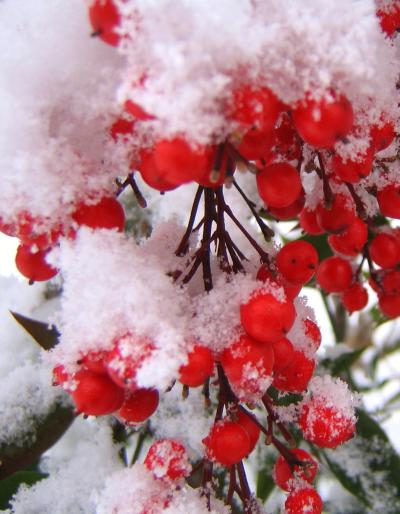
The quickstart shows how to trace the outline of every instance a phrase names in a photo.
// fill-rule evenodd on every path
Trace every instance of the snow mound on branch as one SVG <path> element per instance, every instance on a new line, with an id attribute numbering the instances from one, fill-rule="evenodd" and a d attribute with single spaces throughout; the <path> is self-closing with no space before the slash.
<path id="1" fill-rule="evenodd" d="M 162 512 L 164 504 L 167 500 L 170 489 L 170 484 L 160 480 L 155 480 L 152 475 L 144 465 L 136 463 L 134 467 L 118 471 L 107 478 L 106 482 L 101 494 L 94 496 L 96 504 L 96 514 L 135 514 L 154 508 L 155 513 Z"/>
<path id="2" fill-rule="evenodd" d="M 394 92 L 396 79 L 394 66 L 395 52 L 380 30 L 373 1 L 357 2 L 330 0 L 322 3 L 314 0 L 280 2 L 276 0 L 238 1 L 222 0 L 216 3 L 211 1 L 139 0 L 134 2 L 119 2 L 123 18 L 121 32 L 132 36 L 122 39 L 120 50 L 126 57 L 128 65 L 123 74 L 119 95 L 121 102 L 130 99 L 158 118 L 152 125 L 160 135 L 169 136 L 184 132 L 190 140 L 205 143 L 213 134 L 222 135 L 228 130 L 224 116 L 224 105 L 236 84 L 252 81 L 270 87 L 284 102 L 290 104 L 304 97 L 308 90 L 319 96 L 332 86 L 347 95 L 356 108 L 368 106 L 370 121 L 377 121 L 381 111 L 396 112 Z"/>
<path id="3" fill-rule="evenodd" d="M 26 208 L 32 214 L 48 218 L 47 223 L 65 220 L 75 202 L 90 195 L 94 196 L 112 190 L 115 170 L 109 167 L 104 159 L 104 142 L 116 85 L 115 75 L 122 58 L 115 52 L 91 39 L 85 7 L 80 0 L 42 0 L 32 3 L 16 0 L 1 2 L 0 11 L 3 27 L 0 36 L 0 59 L 2 66 L 0 81 L 0 102 L 2 109 L 0 124 L 0 172 L 3 180 L 0 195 L 0 216 L 7 220 L 15 219 L 17 213 Z"/>
<path id="4" fill-rule="evenodd" d="M 138 374 L 138 384 L 144 386 L 167 387 L 184 359 L 185 310 L 188 300 L 184 290 L 174 286 L 164 266 L 163 255 L 146 250 L 146 245 L 138 246 L 120 234 L 107 230 L 93 231 L 82 227 L 75 242 L 63 241 L 59 253 L 59 260 L 65 276 L 64 292 L 61 303 L 62 309 L 60 315 L 61 342 L 54 350 L 54 359 L 71 367 L 86 352 L 92 350 L 111 350 L 113 341 L 129 332 L 152 338 L 156 348 Z"/>
<path id="5" fill-rule="evenodd" d="M 112 442 L 112 436 L 110 428 L 103 423 L 98 422 L 91 424 L 86 421 L 84 430 L 76 440 L 63 459 L 59 459 L 57 465 L 53 466 L 48 471 L 52 472 L 48 478 L 41 481 L 29 488 L 22 487 L 12 501 L 11 514 L 65 514 L 69 512 L 75 514 L 95 514 L 96 510 L 91 496 L 101 489 L 107 476 L 121 468 L 122 464 L 118 457 L 118 449 Z"/>

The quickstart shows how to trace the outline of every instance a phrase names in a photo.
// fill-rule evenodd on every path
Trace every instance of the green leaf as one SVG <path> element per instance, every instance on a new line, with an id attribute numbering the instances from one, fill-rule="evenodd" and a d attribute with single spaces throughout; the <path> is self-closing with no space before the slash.
<path id="1" fill-rule="evenodd" d="M 276 458 L 272 455 L 268 455 L 262 464 L 257 474 L 256 487 L 256 496 L 263 502 L 265 502 L 272 492 L 275 486 L 272 476 L 272 472 L 274 464 Z"/>
<path id="2" fill-rule="evenodd" d="M 332 472 L 345 488 L 355 496 L 362 503 L 375 511 L 385 512 L 385 514 L 398 514 L 400 510 L 400 458 L 391 445 L 387 436 L 376 421 L 363 410 L 358 410 L 357 434 L 356 438 L 334 451 L 320 450 Z"/>
<path id="3" fill-rule="evenodd" d="M 49 350 L 57 344 L 60 333 L 54 325 L 49 325 L 43 322 L 33 319 L 12 311 L 9 311 L 15 319 L 31 336 L 44 350 Z"/>
<path id="4" fill-rule="evenodd" d="M 342 372 L 347 370 L 357 361 L 364 351 L 365 351 L 366 347 L 364 347 L 355 351 L 343 353 L 335 359 L 326 358 L 321 361 L 321 365 L 329 369 L 331 374 L 334 376 L 339 376 Z"/>
<path id="5" fill-rule="evenodd" d="M 19 489 L 20 485 L 24 484 L 30 486 L 43 479 L 49 475 L 36 471 L 29 471 L 25 470 L 14 473 L 6 479 L 0 481 L 0 510 L 4 510 L 10 508 L 10 501 L 13 496 Z"/>
<path id="6" fill-rule="evenodd" d="M 302 395 L 294 393 L 284 393 L 271 386 L 266 393 L 272 398 L 274 404 L 278 406 L 288 406 L 298 402 L 302 400 Z"/>
<path id="7" fill-rule="evenodd" d="M 58 404 L 54 407 L 45 418 L 37 421 L 34 431 L 30 431 L 26 438 L 28 443 L 21 445 L 14 443 L 8 444 L 4 443 L 0 445 L 0 481 L 18 471 L 23 470 L 32 464 L 61 437 L 71 424 L 74 418 L 73 408 Z"/>

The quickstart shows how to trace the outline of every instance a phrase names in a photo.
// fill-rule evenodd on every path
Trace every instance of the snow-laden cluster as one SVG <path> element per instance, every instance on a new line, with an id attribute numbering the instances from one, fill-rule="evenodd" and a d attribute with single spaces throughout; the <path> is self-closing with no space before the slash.
<path id="1" fill-rule="evenodd" d="M 376 122 L 382 110 L 391 112 L 395 107 L 393 91 L 397 75 L 393 66 L 396 55 L 380 32 L 374 2 L 327 1 L 322 4 L 313 0 L 281 2 L 277 0 L 237 1 L 224 0 L 219 2 L 163 0 L 159 2 L 141 0 L 133 2 L 118 2 L 123 13 L 121 34 L 128 36 L 120 42 L 121 53 L 126 56 L 127 72 L 117 94 L 122 101 L 130 99 L 138 103 L 159 120 L 154 123 L 157 132 L 164 135 L 187 134 L 190 140 L 204 143 L 228 130 L 221 107 L 237 84 L 256 81 L 271 88 L 284 102 L 290 104 L 302 98 L 308 92 L 318 95 L 332 87 L 343 92 L 358 109 L 368 112 L 369 122 Z"/>
<path id="2" fill-rule="evenodd" d="M 180 366 L 187 361 L 187 354 L 196 343 L 209 347 L 216 354 L 236 342 L 243 332 L 240 320 L 240 305 L 246 302 L 254 291 L 270 291 L 281 301 L 285 299 L 283 289 L 267 282 L 262 287 L 252 273 L 238 274 L 232 280 L 214 264 L 214 289 L 205 294 L 200 283 L 198 288 L 181 286 L 178 280 L 175 284 L 171 277 L 178 272 L 184 273 L 188 258 L 174 255 L 183 228 L 169 221 L 158 226 L 149 239 L 139 246 L 115 231 L 80 228 L 75 241 L 64 240 L 52 257 L 63 271 L 64 283 L 60 312 L 56 321 L 61 331 L 60 343 L 52 352 L 51 358 L 54 364 L 62 364 L 71 372 L 76 371 L 78 361 L 92 351 L 111 351 L 114 343 L 128 334 L 133 334 L 150 338 L 155 348 L 142 364 L 137 375 L 138 386 L 166 389 L 177 376 Z M 296 322 L 288 335 L 294 346 L 313 359 L 315 346 L 305 331 L 304 319 L 315 319 L 312 309 L 306 305 L 304 297 L 295 301 L 297 315 Z M 255 266 L 250 262 L 250 270 Z"/>
<path id="3" fill-rule="evenodd" d="M 0 196 L 0 218 L 9 221 L 25 210 L 40 217 L 45 226 L 67 222 L 78 201 L 96 198 L 112 191 L 114 176 L 127 174 L 126 152 L 110 141 L 109 126 L 122 112 L 126 99 L 132 99 L 156 118 L 138 124 L 132 148 L 156 137 L 170 137 L 179 134 L 194 142 L 203 143 L 221 140 L 235 129 L 235 124 L 226 119 L 225 105 L 235 87 L 250 82 L 267 86 L 284 102 L 291 105 L 309 92 L 317 96 L 333 88 L 347 95 L 356 113 L 362 135 L 351 145 L 338 144 L 339 151 L 346 153 L 366 144 L 368 137 L 362 127 L 378 122 L 383 111 L 388 118 L 395 118 L 397 110 L 395 93 L 397 53 L 395 48 L 380 32 L 374 1 L 354 2 L 329 0 L 322 3 L 309 0 L 304 2 L 256 1 L 247 0 L 211 2 L 207 1 L 161 0 L 115 1 L 121 11 L 121 26 L 118 30 L 123 36 L 118 49 L 111 48 L 90 36 L 91 31 L 86 8 L 94 2 L 50 0 L 27 5 L 23 0 L 7 1 L 1 3 L 0 12 L 4 28 L 0 36 L 2 118 L 0 128 L 0 168 L 3 181 Z"/>

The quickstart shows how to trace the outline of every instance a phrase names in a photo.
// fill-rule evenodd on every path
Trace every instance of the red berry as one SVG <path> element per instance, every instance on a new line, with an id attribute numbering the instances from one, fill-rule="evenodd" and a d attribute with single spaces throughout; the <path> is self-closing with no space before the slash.
<path id="1" fill-rule="evenodd" d="M 312 488 L 304 487 L 306 488 L 297 489 L 291 492 L 287 498 L 285 504 L 285 510 L 286 514 L 321 514 L 323 510 L 323 503 L 321 498 L 317 492 Z"/>
<path id="2" fill-rule="evenodd" d="M 296 218 L 303 208 L 305 201 L 305 195 L 303 189 L 300 194 L 296 200 L 292 203 L 285 207 L 273 207 L 269 206 L 268 210 L 271 215 L 280 220 L 290 220 Z"/>
<path id="3" fill-rule="evenodd" d="M 128 334 L 115 341 L 113 350 L 108 353 L 107 358 L 107 371 L 112 380 L 118 385 L 123 388 L 127 387 L 131 390 L 137 389 L 136 378 L 136 373 L 146 359 L 150 356 L 154 349 L 154 345 L 151 340 L 145 337 L 136 336 L 131 334 Z"/>
<path id="4" fill-rule="evenodd" d="M 349 287 L 342 295 L 342 303 L 345 308 L 350 314 L 356 311 L 362 310 L 366 306 L 368 302 L 368 292 L 361 284 L 356 282 Z"/>
<path id="5" fill-rule="evenodd" d="M 250 448 L 249 453 L 251 453 L 255 447 L 258 441 L 260 433 L 260 429 L 250 416 L 246 415 L 241 409 L 238 409 L 236 417 L 236 421 L 244 428 L 248 435 L 250 440 Z"/>
<path id="6" fill-rule="evenodd" d="M 295 285 L 289 282 L 283 277 L 277 274 L 273 274 L 270 270 L 266 264 L 262 264 L 259 269 L 256 276 L 257 280 L 264 282 L 270 282 L 279 286 L 283 287 L 285 293 L 288 300 L 292 300 L 301 292 L 302 285 Z"/>
<path id="7" fill-rule="evenodd" d="M 382 286 L 385 294 L 392 295 L 400 295 L 400 271 L 396 270 L 391 270 L 384 274 L 382 281 Z"/>
<path id="8" fill-rule="evenodd" d="M 377 192 L 377 198 L 380 210 L 382 215 L 393 218 L 400 219 L 400 185 L 392 183 Z"/>
<path id="9" fill-rule="evenodd" d="M 300 240 L 296 240 L 285 244 L 278 253 L 276 259 L 276 263 L 279 270 L 288 281 L 295 284 L 306 284 L 313 276 L 318 266 L 318 254 L 313 245 L 306 241 Z"/>
<path id="10" fill-rule="evenodd" d="M 319 285 L 327 292 L 331 293 L 338 292 L 342 292 L 349 288 L 352 280 L 352 268 L 348 261 L 336 256 L 334 256 L 326 259 L 321 262 L 318 269 L 316 278 Z"/>
<path id="11" fill-rule="evenodd" d="M 393 122 L 389 121 L 380 126 L 376 125 L 371 128 L 370 134 L 372 139 L 372 143 L 376 153 L 387 148 L 392 143 L 394 139 L 396 134 L 395 129 Z M 400 8 L 399 13 L 400 15 Z"/>
<path id="12" fill-rule="evenodd" d="M 64 366 L 60 364 L 54 367 L 52 373 L 53 376 L 52 385 L 57 386 L 64 384 L 66 382 L 71 379 L 71 375 L 66 371 Z"/>
<path id="13" fill-rule="evenodd" d="M 288 300 L 279 301 L 273 294 L 257 291 L 249 300 L 246 304 L 242 304 L 240 308 L 241 323 L 246 332 L 254 339 L 263 343 L 272 343 L 284 337 L 294 323 L 296 312 L 292 301 Z"/>
<path id="14" fill-rule="evenodd" d="M 113 46 L 117 46 L 120 40 L 120 36 L 116 30 L 120 23 L 120 15 L 118 9 L 113 0 L 94 0 L 89 8 L 89 19 L 95 33 L 105 42 Z"/>
<path id="15" fill-rule="evenodd" d="M 203 384 L 207 378 L 213 374 L 214 365 L 214 361 L 211 350 L 208 348 L 197 344 L 188 355 L 188 363 L 179 369 L 179 380 L 181 383 L 190 387 L 197 387 Z"/>
<path id="16" fill-rule="evenodd" d="M 355 431 L 355 416 L 347 413 L 343 412 L 337 407 L 326 402 L 324 398 L 311 398 L 303 404 L 299 419 L 299 425 L 303 433 L 305 439 L 321 447 L 334 448 L 350 439 L 353 435 Z"/>
<path id="17" fill-rule="evenodd" d="M 212 167 L 213 154 L 210 148 L 206 147 L 193 147 L 185 140 L 181 138 L 177 138 L 170 140 L 161 140 L 155 144 L 153 151 L 154 163 L 157 168 L 160 172 L 161 177 L 168 183 L 178 185 L 192 181 L 196 181 L 201 180 L 205 173 L 209 172 Z"/>
<path id="18" fill-rule="evenodd" d="M 91 351 L 84 355 L 81 359 L 81 364 L 87 369 L 94 372 L 99 373 L 107 373 L 107 365 L 106 361 L 108 352 L 102 351 Z"/>
<path id="19" fill-rule="evenodd" d="M 149 389 L 141 388 L 132 392 L 126 397 L 124 402 L 118 413 L 119 416 L 128 423 L 141 423 L 150 417 L 157 409 L 159 402 L 159 392 L 155 389 Z"/>
<path id="20" fill-rule="evenodd" d="M 384 315 L 390 318 L 395 318 L 400 316 L 400 295 L 396 295 L 381 294 L 379 297 L 379 306 Z"/>
<path id="21" fill-rule="evenodd" d="M 256 89 L 251 86 L 246 85 L 234 91 L 228 110 L 228 116 L 232 119 L 248 127 L 255 127 L 263 131 L 272 130 L 282 109 L 282 104 L 270 89 L 265 87 Z"/>
<path id="22" fill-rule="evenodd" d="M 353 204 L 350 199 L 342 194 L 334 195 L 332 203 L 329 208 L 322 203 L 317 206 L 317 222 L 322 229 L 327 232 L 340 233 L 348 229 L 353 222 L 355 221 L 356 215 Z"/>
<path id="23" fill-rule="evenodd" d="M 315 100 L 309 97 L 295 107 L 292 112 L 294 123 L 298 132 L 304 141 L 313 146 L 319 148 L 330 148 L 340 139 L 344 137 L 351 131 L 353 124 L 353 112 L 351 104 L 344 95 L 338 95 L 333 93 L 330 98 L 323 98 L 319 100 Z"/>
<path id="24" fill-rule="evenodd" d="M 243 334 L 239 339 L 223 351 L 221 358 L 221 363 L 232 388 L 240 400 L 247 401 L 251 401 L 261 397 L 269 386 L 272 380 L 271 376 L 274 362 L 274 356 L 273 351 L 270 345 L 262 345 Z"/>
<path id="25" fill-rule="evenodd" d="M 383 8 L 377 11 L 377 16 L 379 17 L 382 30 L 384 32 L 390 37 L 400 28 L 400 6 L 395 0 L 387 5 Z"/>
<path id="26" fill-rule="evenodd" d="M 274 372 L 275 374 L 279 372 L 285 368 L 291 363 L 295 356 L 295 351 L 293 345 L 290 340 L 285 337 L 276 342 L 272 343 L 272 347 L 274 354 Z"/>
<path id="27" fill-rule="evenodd" d="M 302 392 L 307 388 L 308 384 L 312 377 L 315 367 L 315 360 L 307 358 L 303 352 L 299 350 L 295 350 L 291 361 L 288 366 L 287 366 L 274 375 L 273 386 L 282 391 L 293 392 Z"/>
<path id="28" fill-rule="evenodd" d="M 251 161 L 259 159 L 264 159 L 266 160 L 270 153 L 273 142 L 272 135 L 271 131 L 261 131 L 257 129 L 252 129 L 247 131 L 243 137 L 238 148 L 240 154 L 247 159 Z"/>
<path id="29" fill-rule="evenodd" d="M 376 235 L 369 245 L 369 250 L 371 258 L 375 263 L 383 268 L 392 268 L 396 266 L 400 260 L 400 241 L 395 237 L 393 233 L 387 232 L 383 232 Z"/>
<path id="30" fill-rule="evenodd" d="M 317 219 L 317 210 L 311 210 L 307 208 L 303 208 L 300 214 L 299 218 L 299 222 L 302 229 L 307 233 L 311 235 L 316 235 L 323 234 L 324 230 L 320 226 Z"/>
<path id="31" fill-rule="evenodd" d="M 93 372 L 89 370 L 77 371 L 73 378 L 76 383 L 76 388 L 71 391 L 71 395 L 78 411 L 83 414 L 96 416 L 110 414 L 114 412 L 120 408 L 124 400 L 124 391 L 120 388 L 106 375 Z"/>
<path id="32" fill-rule="evenodd" d="M 367 176 L 371 173 L 374 159 L 374 153 L 373 148 L 369 148 L 366 153 L 362 155 L 356 160 L 349 159 L 344 161 L 339 155 L 335 155 L 332 160 L 332 167 L 334 174 L 344 182 L 356 183 Z"/>
<path id="33" fill-rule="evenodd" d="M 321 343 L 321 333 L 319 328 L 318 325 L 311 320 L 307 318 L 303 321 L 305 335 L 309 338 L 312 343 L 312 344 L 314 351 L 317 351 Z"/>
<path id="34" fill-rule="evenodd" d="M 299 479 L 307 482 L 311 484 L 315 479 L 318 469 L 318 463 L 313 459 L 309 453 L 301 449 L 294 449 L 290 451 L 293 461 L 300 461 L 303 464 L 296 464 L 293 462 L 292 467 L 283 456 L 279 456 L 275 464 L 273 472 L 273 477 L 276 484 L 283 490 L 288 491 L 295 488 L 295 484 L 294 481 Z"/>
<path id="35" fill-rule="evenodd" d="M 127 100 L 124 105 L 125 110 L 130 114 L 136 119 L 142 121 L 144 121 L 154 119 L 154 116 L 153 116 L 145 111 L 140 105 L 136 103 L 131 100 Z"/>
<path id="36" fill-rule="evenodd" d="M 168 191 L 176 189 L 177 185 L 172 184 L 165 180 L 162 172 L 158 168 L 155 163 L 153 152 L 146 150 L 142 150 L 140 153 L 140 159 L 139 170 L 141 174 L 143 180 L 146 184 L 152 188 L 162 192 Z"/>
<path id="37" fill-rule="evenodd" d="M 110 133 L 114 141 L 118 141 L 120 138 L 124 141 L 129 141 L 129 136 L 132 136 L 134 131 L 135 121 L 131 119 L 123 118 L 118 118 L 112 125 L 110 128 Z"/>
<path id="38" fill-rule="evenodd" d="M 302 187 L 298 171 L 292 165 L 285 163 L 276 163 L 263 168 L 257 175 L 257 183 L 258 191 L 260 196 L 267 206 L 282 208 L 294 203 L 302 193 Z"/>
<path id="39" fill-rule="evenodd" d="M 281 117 L 281 122 L 273 131 L 273 144 L 270 155 L 268 157 L 267 161 L 282 160 L 291 161 L 300 159 L 302 150 L 301 149 L 301 143 L 297 133 L 293 125 L 291 118 L 285 113 Z"/>
<path id="40" fill-rule="evenodd" d="M 328 242 L 333 250 L 347 256 L 354 257 L 361 253 L 368 237 L 368 231 L 367 226 L 360 218 L 356 217 L 353 223 L 344 231 L 340 234 L 328 235 Z"/>
<path id="41" fill-rule="evenodd" d="M 239 462 L 250 453 L 251 447 L 250 437 L 244 427 L 240 424 L 232 421 L 222 420 L 213 426 L 208 436 L 203 441 L 207 448 L 207 457 L 214 460 L 227 467 L 231 466 Z"/>
<path id="42" fill-rule="evenodd" d="M 33 253 L 29 246 L 19 245 L 17 251 L 15 259 L 15 263 L 18 270 L 21 274 L 33 282 L 40 281 L 46 281 L 54 277 L 59 271 L 46 262 L 46 256 L 50 250 L 40 251 Z"/>
<path id="43" fill-rule="evenodd" d="M 100 228 L 111 229 L 116 229 L 121 232 L 124 230 L 125 218 L 124 210 L 121 204 L 114 197 L 103 197 L 100 201 L 95 204 L 80 204 L 77 209 L 73 214 L 72 217 L 79 226 L 84 225 L 94 229 Z"/>
<path id="44" fill-rule="evenodd" d="M 162 439 L 153 443 L 150 448 L 144 461 L 144 465 L 152 472 L 155 478 L 171 480 L 178 480 L 189 475 L 191 467 L 185 447 L 175 440 Z"/>
<path id="45" fill-rule="evenodd" d="M 19 238 L 22 244 L 26 246 L 34 247 L 35 250 L 45 250 L 57 244 L 58 240 L 62 234 L 62 228 L 58 225 L 49 226 L 49 220 L 47 220 L 38 216 L 32 216 L 29 212 L 23 211 L 18 214 L 17 224 L 8 225 L 9 229 L 14 231 L 11 235 Z"/>

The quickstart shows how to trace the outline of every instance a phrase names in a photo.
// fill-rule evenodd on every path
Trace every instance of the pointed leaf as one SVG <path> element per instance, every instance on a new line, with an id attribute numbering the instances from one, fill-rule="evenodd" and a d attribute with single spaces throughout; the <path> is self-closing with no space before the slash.
<path id="1" fill-rule="evenodd" d="M 33 319 L 12 311 L 9 311 L 15 319 L 31 336 L 44 350 L 49 350 L 57 344 L 60 333 L 54 325 L 49 325 L 43 322 Z"/>
<path id="2" fill-rule="evenodd" d="M 343 486 L 363 503 L 375 512 L 385 512 L 385 514 L 398 514 L 400 510 L 400 458 L 391 445 L 387 436 L 376 421 L 364 411 L 358 410 L 357 434 L 356 438 L 335 450 L 321 450 L 330 469 Z"/>
<path id="3" fill-rule="evenodd" d="M 13 495 L 18 491 L 19 487 L 23 484 L 28 485 L 32 485 L 41 480 L 47 477 L 48 475 L 37 471 L 33 471 L 24 470 L 15 473 L 5 479 L 0 481 L 0 510 L 4 510 L 10 508 L 10 501 Z"/>
<path id="4" fill-rule="evenodd" d="M 30 431 L 28 441 L 27 445 L 9 444 L 4 443 L 0 445 L 0 480 L 1 480 L 18 471 L 25 469 L 34 462 L 46 451 L 61 437 L 71 424 L 74 418 L 74 414 L 72 408 L 57 403 L 45 418 L 37 422 L 33 435 Z"/>

